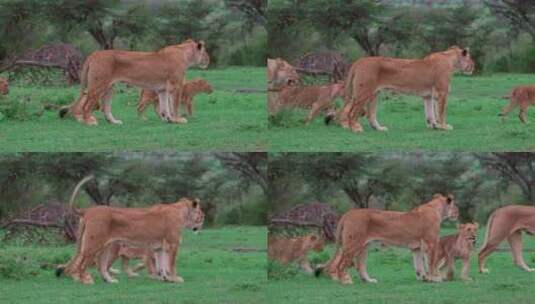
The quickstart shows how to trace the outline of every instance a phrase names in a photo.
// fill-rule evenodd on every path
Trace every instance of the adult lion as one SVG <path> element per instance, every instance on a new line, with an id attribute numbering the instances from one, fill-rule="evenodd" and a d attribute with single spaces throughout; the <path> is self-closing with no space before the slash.
<path id="1" fill-rule="evenodd" d="M 311 234 L 303 236 L 291 238 L 277 237 L 270 235 L 268 237 L 268 259 L 271 260 L 276 261 L 284 265 L 294 262 L 297 262 L 302 270 L 308 273 L 312 273 L 314 272 L 307 257 L 308 252 L 312 250 L 319 252 L 323 249 L 325 243 L 322 237 L 315 234 Z"/>
<path id="2" fill-rule="evenodd" d="M 185 73 L 188 67 L 197 65 L 203 68 L 207 67 L 210 61 L 203 41 L 197 42 L 190 39 L 178 45 L 167 46 L 155 52 L 139 52 L 115 50 L 106 50 L 93 52 L 85 61 L 81 73 L 81 89 L 79 98 L 76 102 L 60 110 L 60 116 L 64 117 L 69 111 L 80 122 L 90 125 L 96 125 L 98 120 L 91 114 L 101 99 L 103 104 L 102 109 L 108 122 L 118 124 L 123 122 L 114 118 L 111 112 L 111 105 L 112 87 L 114 83 L 123 82 L 142 88 L 158 92 L 160 115 L 161 119 L 168 122 L 186 123 L 184 118 L 174 116 L 172 107 L 174 98 L 181 98 Z"/>
<path id="3" fill-rule="evenodd" d="M 198 199 L 183 198 L 172 204 L 159 204 L 146 208 L 120 208 L 104 206 L 98 206 L 76 211 L 80 216 L 76 255 L 65 265 L 60 265 L 56 270 L 56 275 L 60 276 L 64 272 L 76 280 L 86 284 L 93 284 L 93 279 L 86 269 L 97 261 L 98 267 L 102 277 L 107 282 L 117 282 L 108 274 L 113 245 L 118 243 L 148 249 L 155 252 L 156 266 L 160 279 L 175 282 L 183 282 L 182 278 L 176 275 L 176 256 L 181 236 L 181 231 L 183 227 L 189 228 L 195 231 L 202 227 L 204 220 L 204 214 L 200 207 L 200 203 Z M 89 176 L 80 182 L 74 192 L 71 201 L 82 184 L 93 177 Z"/>
<path id="4" fill-rule="evenodd" d="M 338 114 L 338 121 L 342 127 L 349 128 L 355 132 L 362 132 L 363 128 L 358 121 L 358 117 L 366 114 L 372 128 L 381 131 L 387 131 L 386 127 L 380 125 L 377 120 L 376 113 L 377 94 L 382 90 L 390 90 L 402 93 L 422 96 L 425 104 L 426 120 L 429 127 L 448 130 L 453 128 L 446 123 L 446 110 L 447 96 L 450 90 L 450 81 L 452 74 L 456 71 L 461 71 L 466 74 L 471 74 L 474 70 L 474 63 L 470 56 L 468 48 L 454 46 L 445 51 L 433 53 L 422 59 L 415 60 L 380 57 L 367 57 L 357 60 L 351 67 L 346 80 L 346 90 L 344 107 Z M 438 100 L 438 123 L 435 117 L 434 99 Z"/>
<path id="5" fill-rule="evenodd" d="M 376 283 L 377 281 L 368 275 L 366 263 L 367 255 L 367 246 L 370 242 L 377 241 L 387 245 L 404 247 L 414 250 L 418 248 L 427 255 L 429 274 L 426 279 L 430 281 L 441 281 L 437 268 L 440 226 L 442 220 L 448 218 L 455 221 L 459 212 L 452 195 L 445 196 L 437 194 L 427 203 L 419 206 L 408 212 L 389 211 L 374 209 L 353 209 L 345 213 L 338 223 L 336 235 L 338 247 L 334 257 L 324 267 L 333 280 L 340 281 L 344 284 L 353 284 L 352 278 L 346 271 L 348 267 L 354 265 L 353 259 L 357 257 L 357 268 L 361 279 L 365 282 Z M 318 268 L 318 274 L 322 270 Z"/>
<path id="6" fill-rule="evenodd" d="M 486 258 L 505 240 L 507 240 L 511 248 L 514 263 L 523 270 L 530 272 L 535 271 L 535 269 L 529 267 L 524 260 L 522 253 L 522 231 L 532 235 L 535 234 L 535 207 L 529 206 L 510 205 L 497 209 L 491 213 L 487 223 L 485 238 L 484 242 L 480 250 L 478 259 L 479 263 L 479 272 L 484 273 L 490 272 L 485 266 Z"/>
<path id="7" fill-rule="evenodd" d="M 279 97 L 279 93 L 281 89 L 289 85 L 296 85 L 299 81 L 299 76 L 295 68 L 286 61 L 280 58 L 272 59 L 267 58 L 267 63 L 268 92 L 268 111 L 271 116 L 276 112 L 278 108 Z"/>
<path id="8" fill-rule="evenodd" d="M 8 80 L 2 77 L 0 77 L 0 95 L 7 95 L 9 92 L 9 85 Z"/>
<path id="9" fill-rule="evenodd" d="M 504 107 L 499 115 L 503 118 L 512 110 L 518 106 L 519 108 L 519 118 L 522 123 L 527 123 L 527 108 L 531 105 L 535 105 L 535 85 L 524 85 L 522 86 L 518 86 L 513 89 L 510 94 L 504 97 L 504 99 L 510 99 L 510 103 Z"/>

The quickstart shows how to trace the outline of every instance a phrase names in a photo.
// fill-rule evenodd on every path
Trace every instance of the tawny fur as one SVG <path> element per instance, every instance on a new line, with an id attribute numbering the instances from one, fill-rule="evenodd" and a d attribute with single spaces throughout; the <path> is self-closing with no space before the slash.
<path id="1" fill-rule="evenodd" d="M 447 280 L 453 280 L 454 271 L 456 258 L 462 258 L 463 266 L 461 274 L 461 278 L 464 280 L 470 280 L 469 274 L 470 260 L 470 254 L 474 251 L 477 235 L 478 224 L 468 223 L 459 225 L 457 234 L 445 236 L 440 239 L 440 248 L 438 256 L 439 264 L 445 263 L 447 270 Z"/>
<path id="2" fill-rule="evenodd" d="M 75 280 L 88 284 L 93 283 L 93 279 L 86 270 L 98 258 L 100 271 L 104 281 L 113 281 L 108 274 L 110 250 L 114 243 L 127 244 L 137 247 L 147 248 L 158 251 L 165 255 L 164 260 L 159 260 L 160 263 L 166 263 L 166 271 L 159 273 L 161 279 L 177 282 L 184 281 L 176 275 L 175 259 L 179 244 L 182 228 L 198 229 L 202 226 L 204 219 L 204 214 L 200 208 L 198 201 L 184 198 L 173 204 L 160 204 L 145 208 L 120 208 L 101 206 L 78 210 L 81 216 L 79 226 L 79 235 L 76 254 L 66 266 L 59 266 Z"/>
<path id="3" fill-rule="evenodd" d="M 0 77 L 0 95 L 7 95 L 9 92 L 9 85 L 8 80 L 2 77 Z"/>
<path id="4" fill-rule="evenodd" d="M 299 81 L 299 76 L 295 68 L 286 61 L 280 58 L 272 59 L 267 58 L 267 63 L 268 92 L 268 113 L 271 115 L 275 114 L 278 108 L 279 96 L 279 91 L 283 88 L 289 85 L 296 85 Z"/>
<path id="5" fill-rule="evenodd" d="M 453 128 L 446 123 L 446 105 L 449 92 L 451 75 L 456 71 L 461 71 L 470 75 L 474 69 L 474 63 L 470 57 L 468 49 L 463 49 L 455 46 L 445 51 L 431 54 L 424 58 L 415 60 L 380 57 L 367 57 L 357 60 L 351 67 L 345 82 L 346 88 L 344 107 L 339 111 L 337 119 L 341 126 L 350 129 L 355 132 L 363 132 L 362 127 L 358 121 L 359 116 L 365 113 L 372 128 L 381 131 L 388 130 L 379 124 L 376 115 L 377 94 L 382 90 L 390 90 L 402 93 L 417 95 L 423 97 L 426 110 L 426 119 L 428 126 L 433 128 L 448 129 Z M 438 122 L 435 117 L 435 98 L 438 103 Z"/>
<path id="6" fill-rule="evenodd" d="M 212 87 L 206 80 L 202 79 L 196 79 L 185 82 L 183 87 L 182 96 L 180 99 L 176 98 L 173 99 L 174 103 L 174 109 L 177 113 L 174 114 L 177 115 L 181 104 L 187 110 L 188 116 L 192 117 L 192 106 L 193 98 L 200 93 L 211 94 L 213 91 Z M 154 106 L 156 113 L 159 113 L 158 95 L 154 91 L 146 90 L 141 90 L 138 104 L 137 109 L 139 116 L 144 117 L 143 113 L 147 106 L 151 104 Z"/>
<path id="7" fill-rule="evenodd" d="M 322 251 L 325 243 L 322 237 L 313 234 L 292 238 L 275 237 L 271 235 L 268 236 L 268 259 L 286 265 L 293 262 L 297 262 L 302 270 L 308 273 L 312 273 L 313 270 L 307 257 L 308 252 L 312 250 L 318 252 Z"/>
<path id="8" fill-rule="evenodd" d="M 515 108 L 519 106 L 519 118 L 522 123 L 527 123 L 527 111 L 528 107 L 535 104 L 535 85 L 521 85 L 523 86 L 518 86 L 513 89 L 510 94 L 504 97 L 506 99 L 510 99 L 510 103 L 503 108 L 500 114 L 503 118 L 511 111 Z"/>
<path id="9" fill-rule="evenodd" d="M 346 270 L 354 264 L 354 259 L 357 259 L 357 269 L 361 279 L 365 282 L 378 282 L 368 275 L 366 263 L 367 255 L 367 246 L 370 242 L 377 241 L 384 244 L 405 247 L 411 249 L 422 248 L 427 256 L 429 273 L 427 280 L 434 281 L 441 281 L 437 268 L 437 261 L 439 242 L 440 224 L 444 218 L 456 219 L 458 215 L 458 209 L 455 204 L 452 196 L 445 196 L 437 194 L 432 200 L 408 212 L 402 212 L 373 209 L 353 209 L 345 213 L 340 220 L 337 226 L 336 238 L 338 250 L 324 268 L 331 278 L 344 284 L 350 284 L 354 282 Z"/>
<path id="10" fill-rule="evenodd" d="M 535 234 L 535 207 L 529 206 L 510 205 L 495 210 L 489 217 L 486 229 L 486 233 L 484 242 L 480 249 L 478 259 L 480 273 L 488 273 L 489 271 L 485 266 L 486 258 L 493 252 L 494 252 L 503 241 L 507 240 L 510 246 L 513 257 L 514 264 L 523 270 L 530 272 L 535 271 L 535 269 L 528 266 L 525 261 L 522 252 L 523 248 L 522 239 L 522 231 L 532 235 Z"/>
<path id="11" fill-rule="evenodd" d="M 168 100 L 181 97 L 186 69 L 191 66 L 198 65 L 205 68 L 209 63 L 209 57 L 205 49 L 204 42 L 196 42 L 192 40 L 187 40 L 181 44 L 165 47 L 155 52 L 139 52 L 115 50 L 107 50 L 97 51 L 88 56 L 82 67 L 81 74 L 81 89 L 79 99 L 72 104 L 59 110 L 61 118 L 69 112 L 80 122 L 90 125 L 98 124 L 96 119 L 92 114 L 93 110 L 99 105 L 99 100 L 102 100 L 102 109 L 109 123 L 122 123 L 115 119 L 111 113 L 111 103 L 112 87 L 114 83 L 121 82 L 149 90 L 156 91 L 160 94 L 160 101 L 161 107 L 160 118 L 165 121 L 183 123 L 187 120 L 172 115 L 172 103 Z"/>
<path id="12" fill-rule="evenodd" d="M 305 120 L 306 124 L 310 123 L 321 111 L 325 111 L 327 115 L 334 115 L 335 109 L 335 99 L 338 97 L 343 97 L 344 91 L 344 86 L 343 82 L 340 83 L 318 86 L 285 86 L 279 93 L 277 109 L 274 109 L 274 114 L 284 108 L 296 108 L 311 109 Z"/>

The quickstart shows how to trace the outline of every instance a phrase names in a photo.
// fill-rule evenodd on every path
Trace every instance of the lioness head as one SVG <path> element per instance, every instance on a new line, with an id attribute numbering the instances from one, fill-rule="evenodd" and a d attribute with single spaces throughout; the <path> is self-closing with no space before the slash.
<path id="1" fill-rule="evenodd" d="M 459 210 L 455 203 L 454 197 L 450 194 L 446 195 L 439 194 L 435 194 L 433 197 L 434 200 L 439 200 L 442 204 L 442 210 L 441 214 L 442 218 L 446 218 L 453 221 L 457 220 L 459 214 Z"/>
<path id="2" fill-rule="evenodd" d="M 7 95 L 9 92 L 9 87 L 8 80 L 4 78 L 0 77 L 0 95 Z"/>
<path id="3" fill-rule="evenodd" d="M 210 59 L 208 54 L 206 51 L 205 45 L 204 41 L 197 41 L 199 42 L 192 41 L 195 43 L 195 47 L 194 58 L 196 65 L 203 69 L 207 68 L 210 62 Z"/>
<path id="4" fill-rule="evenodd" d="M 305 237 L 305 248 L 314 250 L 314 251 L 318 252 L 322 251 L 324 246 L 324 242 L 323 238 L 315 234 L 310 234 Z"/>
<path id="5" fill-rule="evenodd" d="M 465 74 L 470 75 L 474 72 L 475 68 L 475 64 L 471 58 L 469 48 L 462 48 L 455 46 L 450 49 L 454 50 L 457 54 L 457 64 L 456 68 Z"/>
<path id="6" fill-rule="evenodd" d="M 189 229 L 193 230 L 195 232 L 202 228 L 204 221 L 205 216 L 200 206 L 200 200 L 196 198 L 197 199 L 181 199 L 186 201 L 189 208 L 184 225 Z"/>
<path id="7" fill-rule="evenodd" d="M 475 245 L 477 237 L 478 224 L 476 223 L 467 223 L 465 224 L 461 224 L 457 225 L 460 237 L 465 240 L 467 240 L 470 244 Z"/>
<path id="8" fill-rule="evenodd" d="M 267 59 L 268 83 L 273 87 L 290 85 L 294 85 L 299 83 L 299 76 L 295 68 L 283 59 L 278 58 L 276 59 Z"/>

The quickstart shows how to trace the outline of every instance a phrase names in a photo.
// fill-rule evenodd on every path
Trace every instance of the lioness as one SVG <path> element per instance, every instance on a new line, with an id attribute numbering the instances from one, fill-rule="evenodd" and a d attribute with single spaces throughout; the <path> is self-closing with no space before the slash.
<path id="1" fill-rule="evenodd" d="M 334 116 L 335 110 L 335 101 L 336 97 L 343 97 L 344 83 L 339 83 L 320 86 L 286 86 L 280 90 L 278 100 L 276 112 L 283 108 L 289 108 L 298 107 L 307 109 L 311 109 L 304 122 L 308 124 L 315 118 L 320 111 L 326 111 L 326 122 L 330 121 L 329 117 Z"/>
<path id="2" fill-rule="evenodd" d="M 187 81 L 184 83 L 182 95 L 181 99 L 175 98 L 174 101 L 174 110 L 178 112 L 179 110 L 180 104 L 183 104 L 187 110 L 188 116 L 192 117 L 192 104 L 193 98 L 197 95 L 201 93 L 211 94 L 213 91 L 212 87 L 206 80 L 202 79 L 193 79 L 195 80 Z M 146 90 L 141 90 L 138 104 L 137 108 L 138 116 L 145 118 L 142 114 L 148 105 L 153 104 L 157 113 L 159 113 L 159 106 L 157 102 L 158 95 L 154 91 Z"/>
<path id="3" fill-rule="evenodd" d="M 308 252 L 311 250 L 318 252 L 322 251 L 324 246 L 324 239 L 314 234 L 309 234 L 301 237 L 289 238 L 277 237 L 270 235 L 268 237 L 268 259 L 276 261 L 284 265 L 286 265 L 295 261 L 297 262 L 302 270 L 308 273 L 313 273 L 313 270 L 307 257 Z"/>
<path id="4" fill-rule="evenodd" d="M 479 273 L 488 273 L 489 271 L 485 266 L 485 260 L 506 238 L 511 248 L 514 263 L 523 270 L 530 272 L 535 271 L 535 269 L 529 267 L 524 260 L 522 253 L 522 231 L 531 235 L 535 234 L 535 207 L 531 206 L 526 206 L 510 205 L 495 210 L 489 217 L 487 224 L 485 238 L 484 242 L 480 250 L 478 259 L 479 263 Z"/>
<path id="5" fill-rule="evenodd" d="M 361 280 L 365 282 L 376 283 L 377 281 L 368 275 L 366 264 L 367 254 L 367 245 L 374 240 L 384 244 L 404 247 L 414 250 L 418 248 L 426 253 L 428 260 L 429 274 L 426 279 L 430 281 L 442 281 L 438 274 L 437 267 L 440 225 L 443 219 L 448 218 L 455 221 L 459 212 L 452 195 L 445 196 L 437 193 L 428 203 L 419 206 L 408 212 L 402 212 L 373 209 L 353 209 L 345 213 L 340 220 L 337 227 L 336 240 L 339 247 L 337 251 L 325 267 L 333 280 L 339 281 L 343 284 L 353 284 L 352 278 L 346 271 L 348 267 L 354 265 L 353 260 L 357 257 L 357 267 Z M 318 268 L 317 275 L 324 269 Z"/>
<path id="6" fill-rule="evenodd" d="M 94 283 L 92 277 L 85 270 L 100 256 L 99 270 L 103 279 L 107 282 L 117 282 L 107 272 L 109 265 L 110 246 L 117 242 L 133 246 L 146 248 L 156 251 L 156 267 L 160 278 L 166 281 L 183 282 L 182 278 L 176 275 L 175 260 L 181 234 L 181 227 L 188 226 L 194 230 L 201 228 L 204 220 L 204 214 L 200 208 L 199 201 L 183 198 L 172 204 L 160 204 L 147 208 L 118 208 L 103 206 L 93 207 L 78 211 L 81 216 L 79 227 L 80 234 L 76 254 L 67 265 L 57 268 L 58 276 L 64 271 L 74 279 L 86 284 Z"/>
<path id="7" fill-rule="evenodd" d="M 9 92 L 9 85 L 8 80 L 2 77 L 0 77 L 0 95 L 7 95 Z"/>
<path id="8" fill-rule="evenodd" d="M 448 130 L 453 128 L 445 122 L 447 96 L 450 90 L 450 77 L 456 71 L 461 71 L 466 74 L 471 74 L 474 70 L 474 63 L 470 56 L 468 48 L 454 46 L 445 51 L 431 54 L 423 59 L 414 60 L 379 57 L 367 57 L 357 60 L 351 67 L 346 80 L 346 89 L 344 106 L 338 114 L 338 121 L 342 127 L 349 128 L 355 132 L 362 132 L 363 130 L 357 118 L 365 113 L 372 129 L 386 132 L 387 128 L 380 125 L 377 120 L 376 113 L 377 94 L 383 89 L 396 91 L 401 93 L 417 95 L 423 97 L 425 105 L 426 120 L 429 127 Z M 438 123 L 435 118 L 434 99 L 438 99 Z"/>
<path id="9" fill-rule="evenodd" d="M 112 87 L 114 83 L 121 82 L 157 92 L 159 99 L 159 114 L 162 120 L 169 122 L 184 123 L 188 121 L 183 118 L 173 116 L 173 98 L 180 98 L 182 94 L 185 72 L 188 67 L 197 65 L 205 69 L 210 61 L 205 49 L 205 45 L 203 41 L 197 42 L 190 39 L 178 45 L 167 46 L 155 52 L 139 52 L 115 50 L 103 50 L 92 53 L 84 62 L 81 72 L 81 89 L 79 98 L 76 102 L 60 110 L 60 116 L 63 117 L 69 112 L 80 122 L 90 125 L 96 125 L 97 121 L 92 112 L 102 99 L 103 111 L 108 122 L 118 124 L 123 122 L 114 118 L 111 112 L 111 105 Z"/>
<path id="10" fill-rule="evenodd" d="M 288 85 L 296 85 L 299 81 L 299 76 L 295 68 L 287 62 L 281 58 L 271 59 L 267 58 L 267 63 L 268 93 L 268 111 L 271 116 L 277 111 L 278 107 L 279 95 L 279 91 L 284 87 Z"/>
<path id="11" fill-rule="evenodd" d="M 510 94 L 504 97 L 504 99 L 510 99 L 510 103 L 504 107 L 499 115 L 503 118 L 513 109 L 518 106 L 519 108 L 519 118 L 522 123 L 527 123 L 527 108 L 531 105 L 535 105 L 535 85 L 524 85 L 522 86 L 518 86 L 513 89 Z"/>

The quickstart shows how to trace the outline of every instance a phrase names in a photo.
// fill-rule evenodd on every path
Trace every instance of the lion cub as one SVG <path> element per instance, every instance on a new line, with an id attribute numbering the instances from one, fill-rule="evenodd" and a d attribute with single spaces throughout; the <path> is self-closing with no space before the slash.
<path id="1" fill-rule="evenodd" d="M 461 278 L 464 280 L 472 280 L 469 276 L 470 256 L 475 247 L 477 235 L 478 225 L 477 223 L 458 224 L 458 232 L 457 234 L 445 236 L 440 239 L 439 261 L 439 265 L 445 264 L 447 267 L 447 280 L 453 280 L 455 258 L 461 258 L 463 263 L 461 274 Z"/>
<path id="2" fill-rule="evenodd" d="M 535 85 L 525 85 L 513 88 L 509 95 L 502 97 L 505 99 L 510 99 L 510 103 L 504 107 L 499 115 L 503 118 L 512 110 L 517 106 L 520 108 L 519 113 L 519 118 L 522 123 L 527 123 L 527 119 L 526 115 L 528 106 L 535 105 Z"/>
<path id="3" fill-rule="evenodd" d="M 311 109 L 305 121 L 308 125 L 317 115 L 321 111 L 325 111 L 327 117 L 334 117 L 335 113 L 335 100 L 338 96 L 343 98 L 345 89 L 344 82 L 340 82 L 338 83 L 320 86 L 286 86 L 280 91 L 277 112 L 284 108 L 298 108 Z"/>
<path id="4" fill-rule="evenodd" d="M 9 87 L 8 80 L 2 77 L 0 77 L 0 95 L 7 95 L 9 92 Z"/>
<path id="5" fill-rule="evenodd" d="M 311 250 L 318 252 L 322 251 L 324 246 L 324 242 L 323 238 L 318 236 L 315 234 L 310 234 L 308 235 L 292 238 L 275 237 L 270 235 L 268 237 L 268 259 L 276 261 L 284 265 L 294 262 L 297 262 L 302 270 L 308 273 L 312 273 L 314 272 L 307 257 L 308 252 Z"/>
<path id="6" fill-rule="evenodd" d="M 185 82 L 183 88 L 182 97 L 180 101 L 174 99 L 174 111 L 178 113 L 181 102 L 186 108 L 188 116 L 192 117 L 192 102 L 194 97 L 201 93 L 210 94 L 214 91 L 212 87 L 205 79 L 196 79 Z M 148 105 L 153 104 L 157 113 L 159 112 L 158 95 L 154 91 L 148 90 L 143 90 L 140 92 L 140 96 L 137 108 L 138 116 L 144 118 L 143 113 Z"/>

